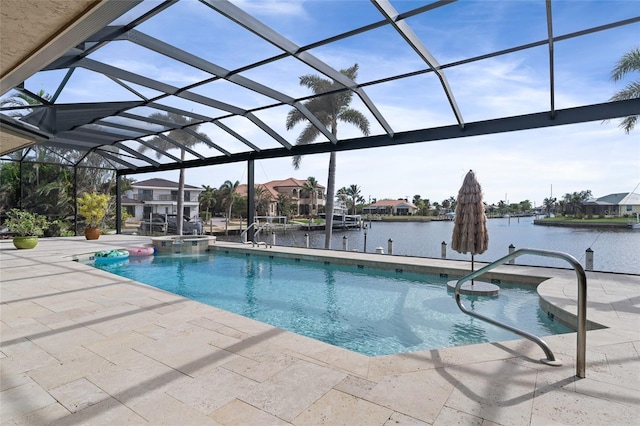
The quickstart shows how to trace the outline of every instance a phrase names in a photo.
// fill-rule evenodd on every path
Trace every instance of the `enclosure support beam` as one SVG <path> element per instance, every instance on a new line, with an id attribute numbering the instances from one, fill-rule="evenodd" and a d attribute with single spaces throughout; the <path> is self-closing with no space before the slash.
<path id="1" fill-rule="evenodd" d="M 121 181 L 122 181 L 121 177 L 116 173 L 115 179 L 116 179 L 116 234 L 122 234 L 122 215 L 121 210 L 122 206 L 121 197 L 121 188 L 122 190 Z"/>
<path id="2" fill-rule="evenodd" d="M 255 198 L 254 175 L 254 160 L 250 158 L 247 162 L 247 192 L 248 200 L 247 204 L 248 208 L 247 217 L 247 225 L 248 233 L 247 235 L 248 241 L 253 241 L 255 233 L 255 227 L 251 227 L 255 219 Z"/>

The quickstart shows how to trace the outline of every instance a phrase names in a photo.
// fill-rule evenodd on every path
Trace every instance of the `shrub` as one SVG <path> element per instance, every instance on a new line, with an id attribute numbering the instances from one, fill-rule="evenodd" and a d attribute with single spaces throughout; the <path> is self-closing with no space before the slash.
<path id="1" fill-rule="evenodd" d="M 14 208 L 7 212 L 7 219 L 4 224 L 12 232 L 19 236 L 35 236 L 39 237 L 43 235 L 45 230 L 49 227 L 49 223 L 46 217 L 36 213 L 32 213 Z"/>
<path id="2" fill-rule="evenodd" d="M 100 224 L 106 213 L 110 196 L 105 194 L 99 194 L 95 192 L 91 193 L 86 193 L 77 199 L 79 212 L 86 220 L 86 227 L 96 228 L 100 226 Z"/>

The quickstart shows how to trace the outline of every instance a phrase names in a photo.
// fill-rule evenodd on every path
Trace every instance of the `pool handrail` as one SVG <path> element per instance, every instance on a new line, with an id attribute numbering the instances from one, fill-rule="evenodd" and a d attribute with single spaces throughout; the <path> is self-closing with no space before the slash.
<path id="1" fill-rule="evenodd" d="M 258 235 L 267 225 L 268 227 L 268 223 L 266 223 L 261 226 L 260 227 L 260 223 L 256 221 L 252 223 L 241 233 L 240 238 L 241 242 L 244 243 L 250 243 L 246 240 L 248 240 L 247 235 L 250 229 L 254 228 L 255 230 L 253 237 L 253 239 L 251 243 L 256 244 L 258 243 L 257 238 Z"/>
<path id="2" fill-rule="evenodd" d="M 578 283 L 578 302 L 577 321 L 578 319 L 576 366 L 576 377 L 585 378 L 586 344 L 586 331 L 587 279 L 584 269 L 574 257 L 566 253 L 535 249 L 521 248 L 465 276 L 458 280 L 455 289 L 455 299 L 460 309 L 465 313 L 515 333 L 536 343 L 544 350 L 547 359 L 541 361 L 554 366 L 562 365 L 556 359 L 548 345 L 541 338 L 483 315 L 474 312 L 466 308 L 462 303 L 460 297 L 462 284 L 479 276 L 511 260 L 523 255 L 533 255 L 559 258 L 568 262 L 576 272 Z"/>

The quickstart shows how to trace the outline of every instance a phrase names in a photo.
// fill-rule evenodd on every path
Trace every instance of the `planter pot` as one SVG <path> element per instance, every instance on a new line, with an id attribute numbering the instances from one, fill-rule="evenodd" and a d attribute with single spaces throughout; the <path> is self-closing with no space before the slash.
<path id="1" fill-rule="evenodd" d="M 87 240 L 96 240 L 100 237 L 101 229 L 92 227 L 86 227 L 84 233 Z"/>
<path id="2" fill-rule="evenodd" d="M 37 245 L 38 241 L 38 237 L 34 236 L 21 236 L 17 237 L 13 237 L 13 242 L 14 246 L 18 249 L 33 249 Z"/>

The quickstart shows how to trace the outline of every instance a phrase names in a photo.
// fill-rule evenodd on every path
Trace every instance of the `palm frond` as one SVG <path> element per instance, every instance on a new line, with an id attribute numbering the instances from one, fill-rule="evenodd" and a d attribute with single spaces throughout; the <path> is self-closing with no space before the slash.
<path id="1" fill-rule="evenodd" d="M 613 96 L 611 97 L 610 101 L 618 101 L 623 100 L 636 99 L 640 98 L 640 81 L 636 81 L 638 82 L 633 82 L 629 84 L 622 90 L 618 92 Z"/>
<path id="2" fill-rule="evenodd" d="M 368 136 L 370 132 L 369 127 L 369 122 L 367 118 L 360 112 L 354 109 L 346 108 L 341 111 L 339 116 L 339 120 L 345 122 L 352 124 L 359 128 L 362 133 L 366 136 Z"/>
<path id="3" fill-rule="evenodd" d="M 635 71 L 640 72 L 640 48 L 635 48 L 623 55 L 616 65 L 612 71 L 611 78 L 612 81 L 618 81 L 623 78 L 629 73 Z"/>

